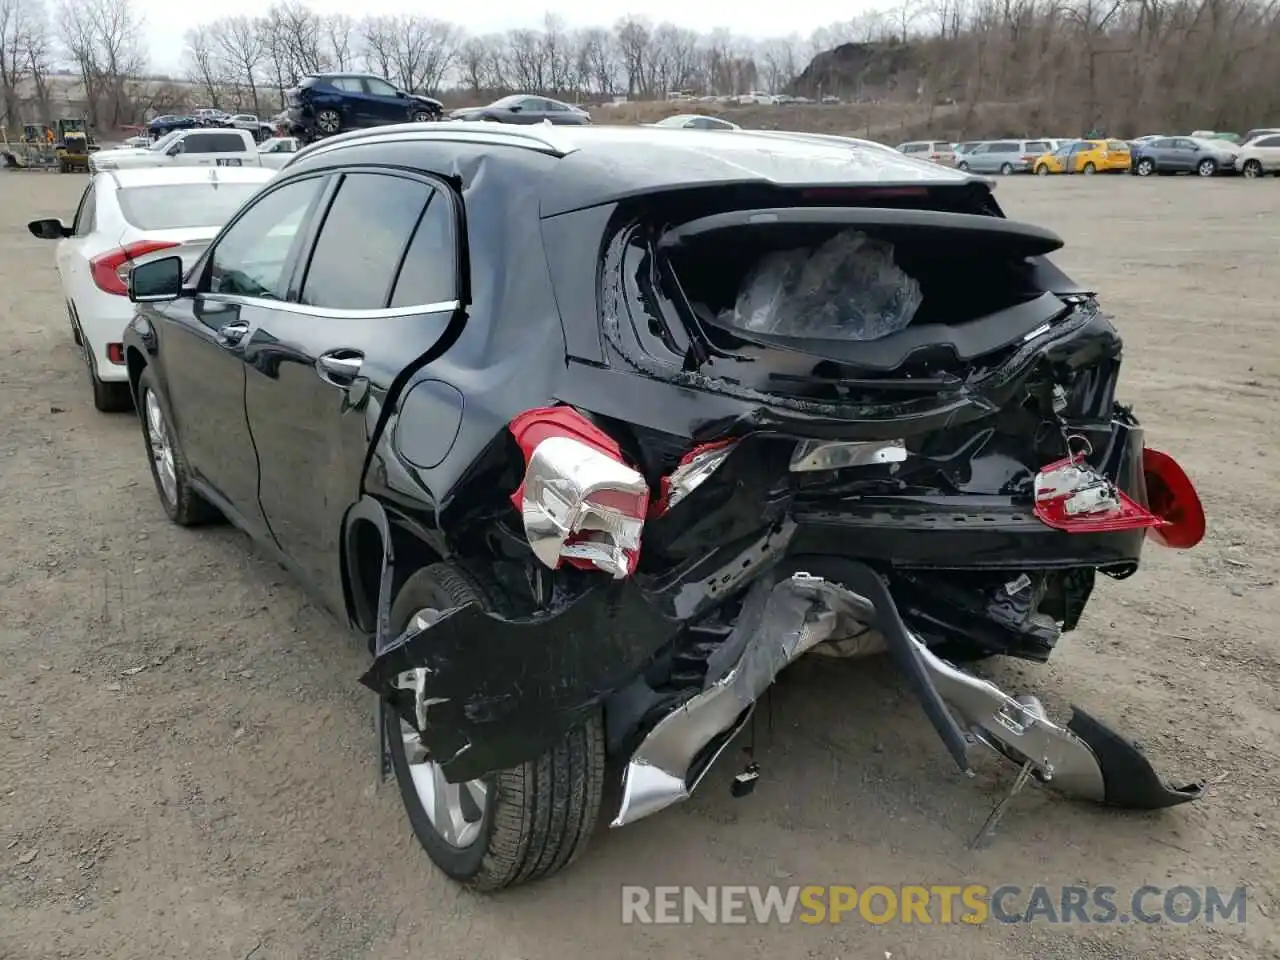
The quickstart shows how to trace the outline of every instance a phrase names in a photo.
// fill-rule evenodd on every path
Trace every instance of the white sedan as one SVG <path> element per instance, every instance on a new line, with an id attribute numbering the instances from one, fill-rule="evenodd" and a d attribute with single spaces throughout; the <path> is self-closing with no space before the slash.
<path id="1" fill-rule="evenodd" d="M 226 168 L 173 167 L 104 171 L 89 180 L 70 227 L 57 218 L 30 221 L 29 230 L 37 238 L 57 240 L 56 263 L 75 341 L 82 348 L 96 409 L 106 412 L 128 410 L 132 406 L 121 336 L 133 313 L 128 294 L 128 275 L 132 267 L 157 255 L 180 255 L 188 268 L 241 206 L 275 175 L 277 171 L 258 167 Z"/>
<path id="2" fill-rule="evenodd" d="M 730 130 L 741 130 L 740 126 L 731 122 L 715 117 L 697 114 L 684 114 L 666 118 L 650 125 L 656 127 L 670 127 L 688 129 Z"/>

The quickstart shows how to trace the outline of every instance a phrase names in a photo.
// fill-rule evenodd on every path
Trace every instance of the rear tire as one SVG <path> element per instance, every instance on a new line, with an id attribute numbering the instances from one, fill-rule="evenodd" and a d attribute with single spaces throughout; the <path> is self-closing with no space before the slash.
<path id="1" fill-rule="evenodd" d="M 1038 176 L 1046 176 L 1049 174 L 1049 170 L 1046 164 L 1041 164 L 1036 167 L 1035 172 Z"/>
<path id="2" fill-rule="evenodd" d="M 1001 166 L 999 170 L 1000 174 L 1005 175 L 1009 175 L 1013 174 L 1014 170 L 1013 165 L 1006 163 Z"/>
<path id="3" fill-rule="evenodd" d="M 317 112 L 315 116 L 315 130 L 316 138 L 335 135 L 341 131 L 341 115 L 334 109 L 324 109 Z"/>
<path id="4" fill-rule="evenodd" d="M 969 169 L 969 165 L 963 161 L 957 164 L 957 168 L 958 170 L 967 172 Z"/>
<path id="5" fill-rule="evenodd" d="M 1211 177 L 1217 173 L 1217 166 L 1216 162 L 1210 159 L 1204 159 L 1196 166 L 1196 173 L 1202 177 Z"/>
<path id="6" fill-rule="evenodd" d="M 127 382 L 105 382 L 99 379 L 92 369 L 89 372 L 94 406 L 98 411 L 106 413 L 121 413 L 133 409 L 133 399 L 129 391 L 129 386 Z"/>
<path id="7" fill-rule="evenodd" d="M 151 368 L 147 366 L 140 375 L 137 392 L 137 408 L 150 468 L 159 498 L 170 520 L 180 526 L 194 526 L 219 520 L 220 512 L 195 491 L 190 482 L 190 472 L 178 442 L 166 402 L 159 390 Z M 163 445 L 167 450 L 167 459 L 154 438 L 149 418 L 158 416 L 163 428 Z M 171 465 L 173 482 L 171 491 L 162 475 L 162 469 L 157 458 L 158 454 Z M 154 408 L 148 400 L 154 397 Z"/>
<path id="8" fill-rule="evenodd" d="M 416 838 L 435 865 L 455 881 L 477 891 L 494 891 L 551 875 L 572 863 L 585 849 L 598 818 L 604 782 L 604 742 L 602 722 L 598 712 L 537 759 L 474 781 L 484 785 L 484 809 L 472 815 L 479 828 L 463 847 L 454 845 L 438 830 L 427 813 L 413 777 L 405 735 L 398 715 L 391 709 L 384 711 L 387 743 L 405 809 Z M 438 563 L 413 573 L 396 596 L 389 616 L 392 634 L 403 631 L 415 616 L 427 610 L 443 611 L 476 600 L 492 610 L 496 592 L 470 572 L 450 563 Z"/>

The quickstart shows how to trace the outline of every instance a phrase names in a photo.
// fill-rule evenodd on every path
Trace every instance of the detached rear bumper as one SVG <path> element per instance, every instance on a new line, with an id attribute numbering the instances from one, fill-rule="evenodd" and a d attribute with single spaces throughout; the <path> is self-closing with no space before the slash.
<path id="1" fill-rule="evenodd" d="M 639 744 L 626 768 L 622 803 L 613 825 L 626 825 L 687 798 L 718 755 L 748 717 L 756 701 L 785 666 L 826 640 L 858 644 L 855 655 L 876 652 L 877 645 L 864 639 L 869 625 L 900 667 L 959 768 L 968 774 L 975 748 L 986 745 L 1020 765 L 1029 763 L 1036 778 L 1069 796 L 1129 808 L 1158 809 L 1200 797 L 1202 786 L 1166 787 L 1137 748 L 1080 710 L 1066 727 L 1052 722 L 1034 697 L 1012 698 L 993 683 L 963 672 L 930 651 L 921 639 L 905 626 L 882 579 L 865 565 L 851 561 L 832 561 L 850 586 L 801 572 L 777 581 L 765 580 L 753 586 L 736 629 L 725 644 L 741 648 L 736 660 L 725 674 L 709 678 L 702 692 L 665 716 Z"/>

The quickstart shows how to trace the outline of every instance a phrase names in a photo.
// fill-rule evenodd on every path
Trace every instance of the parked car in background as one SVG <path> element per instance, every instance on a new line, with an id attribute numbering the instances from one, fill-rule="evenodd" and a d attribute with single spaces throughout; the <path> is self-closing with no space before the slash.
<path id="1" fill-rule="evenodd" d="M 1128 143 L 1120 140 L 1087 139 L 1069 142 L 1037 158 L 1033 164 L 1033 170 L 1038 175 L 1079 173 L 1085 175 L 1109 172 L 1126 172 L 1130 169 L 1131 155 Z"/>
<path id="2" fill-rule="evenodd" d="M 1048 140 L 998 140 L 980 143 L 965 153 L 956 155 L 955 164 L 958 169 L 981 173 L 998 173 L 1004 175 L 1030 172 L 1036 159 L 1052 149 Z"/>
<path id="3" fill-rule="evenodd" d="M 774 105 L 776 101 L 773 95 L 767 93 L 762 91 L 751 91 L 744 94 L 738 95 L 735 99 L 739 105 Z"/>
<path id="4" fill-rule="evenodd" d="M 262 120 L 258 116 L 249 114 L 238 114 L 230 117 L 227 126 L 245 130 L 252 134 L 256 140 L 260 142 L 274 136 L 274 128 L 272 124 Z"/>
<path id="5" fill-rule="evenodd" d="M 729 121 L 718 118 L 704 115 L 676 115 L 651 124 L 653 127 L 694 129 L 721 130 L 741 130 L 740 126 Z"/>
<path id="6" fill-rule="evenodd" d="M 1280 134 L 1280 127 L 1275 128 L 1257 128 L 1249 130 L 1242 139 L 1242 143 L 1246 144 L 1265 135 Z"/>
<path id="7" fill-rule="evenodd" d="M 186 115 L 163 115 L 153 118 L 148 124 L 147 129 L 149 136 L 155 139 L 163 136 L 175 130 L 196 128 L 201 125 L 197 117 Z"/>
<path id="8" fill-rule="evenodd" d="M 255 138 L 247 131 L 228 128 L 196 128 L 175 131 L 144 149 L 120 149 L 89 154 L 90 172 L 141 167 L 174 166 L 231 167 L 262 166 Z"/>
<path id="9" fill-rule="evenodd" d="M 1235 162 L 1235 169 L 1247 178 L 1257 178 L 1267 174 L 1280 175 L 1280 130 L 1275 133 L 1259 136 L 1245 143 L 1240 149 Z"/>
<path id="10" fill-rule="evenodd" d="M 278 169 L 284 166 L 302 146 L 301 142 L 296 138 L 290 137 L 274 137 L 263 141 L 258 148 L 260 162 L 262 166 Z"/>
<path id="11" fill-rule="evenodd" d="M 308 142 L 344 131 L 391 124 L 440 120 L 443 115 L 443 104 L 434 98 L 402 91 L 384 79 L 370 73 L 310 73 L 286 93 L 289 133 Z"/>
<path id="12" fill-rule="evenodd" d="M 1205 177 L 1235 170 L 1235 162 L 1240 150 L 1228 141 L 1188 137 L 1163 137 L 1145 143 L 1138 147 L 1131 161 L 1132 171 L 1138 175 L 1193 173 Z"/>
<path id="13" fill-rule="evenodd" d="M 1235 145 L 1239 145 L 1242 141 L 1241 137 L 1235 133 L 1206 130 L 1194 131 L 1190 134 L 1190 138 L 1202 140 L 1221 140 L 1226 141 Z"/>
<path id="14" fill-rule="evenodd" d="M 962 157 L 982 143 L 984 141 L 967 141 L 953 144 L 953 153 L 956 159 L 957 166 Z"/>
<path id="15" fill-rule="evenodd" d="M 946 141 L 912 141 L 899 144 L 896 148 L 898 152 L 919 159 L 923 159 L 942 164 L 951 165 L 955 163 L 955 152 L 951 143 Z"/>
<path id="16" fill-rule="evenodd" d="M 207 170 L 190 167 L 150 168 L 104 172 L 91 180 L 84 191 L 70 226 L 55 218 L 31 221 L 29 231 L 38 238 L 58 241 L 55 259 L 74 340 L 82 350 L 95 408 L 105 412 L 128 410 L 132 406 L 121 336 L 134 311 L 127 295 L 127 271 L 160 255 L 181 257 L 188 266 L 235 211 L 275 173 L 258 167 Z"/>
<path id="17" fill-rule="evenodd" d="M 546 97 L 522 94 L 516 94 L 501 98 L 485 106 L 459 109 L 452 111 L 448 118 L 459 121 L 485 121 L 518 124 L 533 124 L 547 121 L 557 125 L 583 125 L 591 122 L 590 114 L 580 107 Z"/>

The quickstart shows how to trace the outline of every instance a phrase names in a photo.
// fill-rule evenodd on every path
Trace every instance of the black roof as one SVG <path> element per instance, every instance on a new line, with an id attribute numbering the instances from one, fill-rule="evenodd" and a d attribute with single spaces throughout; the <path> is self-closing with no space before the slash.
<path id="1" fill-rule="evenodd" d="M 322 165 L 335 161 L 376 162 L 374 147 L 397 147 L 392 152 L 402 155 L 407 147 L 422 156 L 423 168 L 446 172 L 466 158 L 482 156 L 493 162 L 514 151 L 524 155 L 519 165 L 527 170 L 530 153 L 546 159 L 537 185 L 543 217 L 672 189 L 747 184 L 786 187 L 869 185 L 949 186 L 990 180 L 906 156 L 879 144 L 847 138 L 825 140 L 805 135 L 637 126 L 555 126 L 548 124 L 519 127 L 489 123 L 451 122 L 397 125 L 354 131 L 321 141 L 298 153 L 285 170 Z"/>

